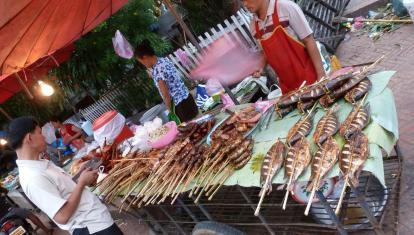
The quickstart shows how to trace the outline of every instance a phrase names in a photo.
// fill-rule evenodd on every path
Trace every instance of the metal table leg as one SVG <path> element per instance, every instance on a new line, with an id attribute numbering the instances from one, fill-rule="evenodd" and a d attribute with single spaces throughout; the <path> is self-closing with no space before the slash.
<path id="1" fill-rule="evenodd" d="M 356 196 L 356 198 L 358 202 L 363 210 L 365 214 L 369 220 L 374 229 L 374 230 L 376 233 L 377 234 L 383 235 L 384 233 L 380 225 L 375 217 L 370 210 L 370 209 L 367 203 L 364 199 L 362 195 L 358 190 L 353 184 L 352 182 L 349 182 L 350 187 L 353 192 Z"/>
<path id="2" fill-rule="evenodd" d="M 326 199 L 322 192 L 321 193 L 318 189 L 316 192 L 316 195 L 333 222 L 335 223 L 335 227 L 336 226 L 339 233 L 339 234 L 343 235 L 347 235 L 348 233 L 343 227 L 342 223 L 339 220 L 334 211 L 329 204 Z"/>
<path id="3" fill-rule="evenodd" d="M 183 229 L 175 220 L 168 212 L 168 211 L 163 208 L 163 206 L 159 206 L 159 208 L 168 218 L 177 228 L 180 233 L 186 235 L 185 231 Z"/>
<path id="4" fill-rule="evenodd" d="M 241 186 L 237 185 L 237 187 L 241 194 L 248 203 L 248 204 L 252 205 L 250 206 L 255 212 L 256 208 L 253 206 L 252 206 L 253 204 L 249 197 L 247 196 Z M 262 224 L 263 224 L 270 234 L 274 235 L 275 233 L 267 223 L 264 217 L 260 215 L 258 217 Z"/>
<path id="5" fill-rule="evenodd" d="M 196 204 L 195 204 L 200 210 L 208 220 L 213 221 L 214 221 L 212 217 L 209 213 L 204 207 L 202 204 L 198 203 Z M 194 200 L 195 200 L 195 197 L 194 196 L 190 197 Z"/>
<path id="6" fill-rule="evenodd" d="M 192 219 L 195 222 L 199 222 L 199 221 L 194 213 L 190 212 L 192 211 L 187 207 L 188 206 L 184 204 L 181 199 L 177 199 L 178 204 L 181 206 Z"/>

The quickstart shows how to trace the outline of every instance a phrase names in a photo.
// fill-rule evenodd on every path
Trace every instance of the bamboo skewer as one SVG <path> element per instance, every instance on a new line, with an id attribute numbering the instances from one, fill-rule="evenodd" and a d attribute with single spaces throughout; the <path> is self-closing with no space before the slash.
<path id="1" fill-rule="evenodd" d="M 343 189 L 342 190 L 340 196 L 335 212 L 336 215 L 338 215 L 342 206 L 343 200 L 345 195 L 346 189 L 348 185 L 349 176 L 348 173 L 345 177 Z"/>
<path id="2" fill-rule="evenodd" d="M 267 191 L 267 186 L 270 180 L 271 176 L 270 174 L 271 172 L 272 167 L 269 167 L 268 174 L 266 178 L 266 180 L 263 187 L 261 191 L 260 199 L 254 214 L 256 216 L 260 215 L 259 214 L 261 205 L 264 199 L 264 197 Z M 272 163 L 269 165 L 272 166 Z"/>
<path id="3" fill-rule="evenodd" d="M 208 199 L 209 201 L 212 200 L 212 199 L 224 183 L 232 173 L 233 172 L 234 172 L 233 168 L 232 170 L 229 170 L 229 171 L 226 176 L 227 177 L 224 177 L 217 187 L 215 191 L 212 193 Z"/>
<path id="4" fill-rule="evenodd" d="M 306 217 L 309 213 L 312 202 L 316 192 L 318 189 L 319 185 L 316 184 L 319 183 L 319 176 L 318 174 L 318 179 L 313 185 L 312 190 L 310 196 L 308 200 L 307 206 L 305 210 L 304 215 L 306 215 Z"/>

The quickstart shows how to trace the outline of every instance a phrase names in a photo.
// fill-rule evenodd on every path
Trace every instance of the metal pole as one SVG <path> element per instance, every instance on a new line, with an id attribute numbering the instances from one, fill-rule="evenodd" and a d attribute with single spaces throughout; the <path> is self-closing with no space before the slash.
<path id="1" fill-rule="evenodd" d="M 222 85 L 222 86 L 227 94 L 228 94 L 230 98 L 231 98 L 235 105 L 239 105 L 239 103 L 235 96 L 229 88 L 228 86 L 224 85 Z"/>
<path id="2" fill-rule="evenodd" d="M 164 4 L 165 3 L 169 10 L 173 15 L 184 31 L 185 33 L 188 37 L 192 44 L 196 47 L 199 52 L 202 52 L 202 49 L 195 37 L 190 30 L 186 24 L 183 20 L 181 16 L 182 15 L 179 15 L 172 4 L 170 0 L 163 0 Z"/>
<path id="3" fill-rule="evenodd" d="M 252 202 L 248 196 L 245 193 L 241 186 L 237 185 L 236 186 L 238 190 L 239 190 L 241 194 L 253 210 L 254 212 L 256 208 L 254 207 Z M 258 217 L 262 224 L 268 231 L 270 234 L 274 235 L 275 233 L 267 223 L 265 219 L 260 213 Z"/>
<path id="4" fill-rule="evenodd" d="M 34 97 L 25 83 L 21 78 L 18 73 L 15 73 L 15 75 L 19 83 L 23 89 L 26 93 L 29 98 L 30 99 L 34 99 Z"/>
<path id="5" fill-rule="evenodd" d="M 159 207 L 159 208 L 168 218 L 172 223 L 176 226 L 180 233 L 186 235 L 185 231 L 183 229 L 177 222 L 168 212 L 168 211 L 164 209 L 162 205 L 160 206 Z"/>
<path id="6" fill-rule="evenodd" d="M 319 200 L 322 204 L 325 210 L 330 217 L 333 222 L 334 222 L 339 233 L 339 234 L 343 235 L 347 235 L 348 233 L 343 227 L 342 223 L 341 223 L 333 210 L 327 201 L 323 194 L 323 193 L 318 190 L 317 189 L 316 194 Z"/>
<path id="7" fill-rule="evenodd" d="M 353 184 L 352 182 L 349 182 L 351 189 L 356 196 L 356 198 L 358 202 L 363 210 L 368 219 L 373 227 L 376 234 L 383 235 L 384 233 L 384 231 L 382 230 L 380 225 L 375 217 L 372 213 L 367 203 L 362 195 L 358 190 Z"/>

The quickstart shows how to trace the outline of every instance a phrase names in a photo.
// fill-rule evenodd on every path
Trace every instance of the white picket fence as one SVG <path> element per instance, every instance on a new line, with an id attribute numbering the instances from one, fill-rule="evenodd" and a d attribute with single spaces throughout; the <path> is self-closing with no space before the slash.
<path id="1" fill-rule="evenodd" d="M 251 48 L 257 48 L 256 42 L 250 32 L 250 23 L 252 18 L 251 14 L 242 9 L 240 9 L 236 14 L 227 19 L 221 24 L 217 24 L 217 26 L 211 29 L 203 35 L 198 36 L 198 40 L 201 48 L 205 48 L 218 39 L 223 36 L 227 37 L 231 37 L 231 40 L 237 40 L 246 44 Z M 167 56 L 174 64 L 178 70 L 182 73 L 183 76 L 188 78 L 190 73 L 199 63 L 201 58 L 201 54 L 192 43 L 188 43 L 188 44 L 171 54 Z"/>
<path id="2" fill-rule="evenodd" d="M 122 92 L 118 89 L 116 89 L 108 93 L 103 96 L 93 104 L 84 109 L 81 109 L 80 112 L 84 118 L 92 123 L 103 114 L 109 111 L 113 110 L 117 110 L 116 106 L 115 104 L 117 99 L 118 99 L 122 96 Z"/>
<path id="3" fill-rule="evenodd" d="M 256 42 L 250 32 L 251 14 L 242 9 L 240 9 L 237 14 L 232 16 L 221 24 L 219 24 L 208 32 L 206 32 L 202 35 L 198 36 L 198 40 L 201 47 L 205 48 L 218 39 L 223 36 L 243 42 L 252 48 L 257 48 Z M 201 58 L 201 53 L 190 43 L 189 43 L 181 48 L 181 55 L 178 50 L 167 56 L 175 65 L 177 69 L 181 72 L 183 76 L 188 78 L 191 71 L 197 65 L 198 65 Z M 84 118 L 92 123 L 103 114 L 108 111 L 117 109 L 115 104 L 117 99 L 122 96 L 121 90 L 117 89 L 110 92 L 88 107 L 84 109 L 80 110 L 80 112 Z"/>

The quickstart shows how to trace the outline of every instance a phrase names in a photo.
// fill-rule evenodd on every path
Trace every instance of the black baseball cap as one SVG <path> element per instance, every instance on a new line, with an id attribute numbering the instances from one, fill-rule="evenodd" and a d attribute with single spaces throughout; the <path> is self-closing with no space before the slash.
<path id="1" fill-rule="evenodd" d="M 39 124 L 33 117 L 25 116 L 24 117 L 20 117 L 12 120 L 9 125 L 8 130 L 8 139 L 10 147 L 16 150 L 22 146 L 23 140 L 27 134 L 33 132 Z"/>

